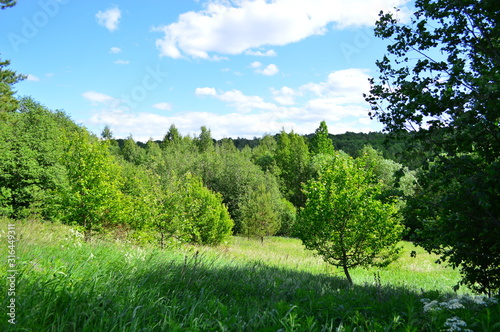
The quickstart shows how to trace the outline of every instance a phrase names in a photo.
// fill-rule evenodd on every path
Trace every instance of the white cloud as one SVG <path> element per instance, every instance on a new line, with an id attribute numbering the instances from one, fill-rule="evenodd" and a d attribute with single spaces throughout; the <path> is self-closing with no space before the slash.
<path id="1" fill-rule="evenodd" d="M 237 90 L 232 90 L 219 93 L 218 94 L 214 88 L 203 87 L 205 88 L 198 88 L 194 91 L 196 95 L 209 95 L 217 99 L 227 103 L 238 111 L 243 113 L 247 113 L 257 109 L 258 110 L 271 110 L 275 108 L 274 104 L 265 102 L 261 97 L 257 96 L 248 96 L 244 95 L 241 91 Z"/>
<path id="2" fill-rule="evenodd" d="M 285 86 L 278 90 L 276 90 L 272 89 L 273 99 L 278 103 L 281 105 L 294 105 L 295 103 L 295 97 L 299 95 L 299 93 L 295 91 L 291 88 Z"/>
<path id="3" fill-rule="evenodd" d="M 369 92 L 369 76 L 366 69 L 350 68 L 333 72 L 328 75 L 327 81 L 319 83 L 308 83 L 298 88 L 303 92 L 309 92 L 318 97 L 327 97 L 329 98 L 336 97 L 338 103 L 347 103 L 364 102 L 363 93 Z"/>
<path id="4" fill-rule="evenodd" d="M 38 82 L 40 81 L 40 78 L 34 75 L 30 74 L 28 74 L 26 79 L 27 81 Z"/>
<path id="5" fill-rule="evenodd" d="M 327 32 L 329 24 L 335 28 L 340 29 L 352 26 L 373 26 L 380 10 L 389 11 L 404 4 L 407 0 L 277 0 L 270 2 L 263 0 L 251 0 L 229 1 L 209 0 L 204 10 L 196 12 L 192 11 L 179 15 L 177 22 L 155 28 L 154 31 L 163 32 L 164 37 L 155 41 L 161 56 L 166 56 L 174 58 L 189 57 L 210 59 L 210 53 L 229 54 L 240 54 L 246 52 L 261 54 L 251 50 L 270 45 L 280 46 L 299 41 L 310 36 L 323 34 Z"/>
<path id="6" fill-rule="evenodd" d="M 249 65 L 253 68 L 258 68 L 262 66 L 262 63 L 261 63 L 257 61 L 253 62 Z"/>
<path id="7" fill-rule="evenodd" d="M 121 64 L 123 65 L 128 64 L 131 62 L 128 60 L 124 60 L 120 59 L 113 62 L 116 64 Z"/>
<path id="8" fill-rule="evenodd" d="M 114 54 L 116 54 L 121 52 L 123 51 L 119 48 L 117 47 L 111 47 L 110 51 L 109 52 L 109 53 Z"/>
<path id="9" fill-rule="evenodd" d="M 170 113 L 162 115 L 147 112 L 131 113 L 122 101 L 102 93 L 91 91 L 84 92 L 83 97 L 96 106 L 90 120 L 85 124 L 99 133 L 105 124 L 110 125 L 116 137 L 126 138 L 131 132 L 136 140 L 146 141 L 151 137 L 160 140 L 173 122 L 183 135 L 198 134 L 201 126 L 205 125 L 210 128 L 214 138 L 233 137 L 245 137 L 250 138 L 268 133 L 277 133 L 283 128 L 287 131 L 293 130 L 301 134 L 312 134 L 322 120 L 326 121 L 331 133 L 342 133 L 347 131 L 362 132 L 381 130 L 382 126 L 368 117 L 369 108 L 361 94 L 370 87 L 367 83 L 368 74 L 366 70 L 353 68 L 330 73 L 322 82 L 312 82 L 295 87 L 286 86 L 270 90 L 269 100 L 262 96 L 248 95 L 239 90 L 220 90 L 213 87 L 202 87 L 194 89 L 195 95 L 220 101 L 231 109 L 224 114 L 192 111 L 175 114 Z M 171 111 L 170 103 L 163 102 L 152 105 L 156 109 Z"/>
<path id="10" fill-rule="evenodd" d="M 121 12 L 119 8 L 115 6 L 103 12 L 104 11 L 98 11 L 98 12 L 95 16 L 99 25 L 101 25 L 105 27 L 110 31 L 112 32 L 118 29 L 118 25 L 121 17 Z"/>
<path id="11" fill-rule="evenodd" d="M 275 51 L 271 49 L 265 52 L 248 50 L 246 51 L 245 52 L 246 55 L 259 56 L 265 56 L 272 57 L 277 55 Z"/>
<path id="12" fill-rule="evenodd" d="M 207 112 L 190 112 L 169 116 L 160 115 L 144 112 L 133 114 L 121 110 L 103 109 L 95 112 L 85 125 L 89 127 L 94 127 L 96 134 L 100 132 L 104 125 L 109 125 L 117 138 L 125 138 L 131 133 L 136 140 L 146 142 L 149 138 L 162 139 L 170 125 L 174 124 L 183 135 L 198 135 L 201 126 L 206 126 L 211 129 L 212 136 L 217 139 L 228 137 L 244 137 L 249 138 L 260 137 L 267 133 L 278 133 L 282 128 L 288 131 L 293 130 L 300 134 L 308 134 L 313 133 L 321 121 L 325 120 L 328 124 L 330 133 L 343 133 L 347 131 L 358 132 L 368 132 L 382 129 L 377 123 L 371 122 L 365 118 L 339 122 L 335 116 L 325 116 L 325 114 L 300 116 L 304 114 L 304 109 L 288 108 L 277 112 L 247 113 L 237 113 L 219 114 Z"/>
<path id="13" fill-rule="evenodd" d="M 162 103 L 157 103 L 151 106 L 154 108 L 165 111 L 170 111 L 172 109 L 172 105 L 170 103 L 164 102 L 160 102 Z"/>
<path id="14" fill-rule="evenodd" d="M 105 94 L 93 91 L 87 91 L 82 94 L 83 97 L 87 100 L 94 104 L 102 103 L 113 104 L 118 104 L 119 100 Z"/>
<path id="15" fill-rule="evenodd" d="M 369 89 L 367 70 L 363 69 L 348 69 L 333 72 L 329 74 L 325 81 L 317 83 L 312 82 L 295 88 L 285 86 L 278 89 L 271 89 L 272 98 L 275 103 L 267 101 L 259 96 L 249 96 L 238 90 L 222 91 L 217 91 L 213 88 L 196 88 L 196 95 L 208 95 L 227 104 L 241 114 L 248 115 L 256 115 L 269 121 L 270 116 L 277 123 L 292 125 L 297 132 L 306 133 L 314 132 L 320 121 L 324 120 L 331 124 L 335 123 L 337 127 L 331 132 L 360 131 L 380 130 L 382 128 L 374 127 L 368 116 L 369 108 L 361 95 Z M 250 117 L 240 117 L 248 120 Z M 345 125 L 346 120 L 349 126 Z"/>
<path id="16" fill-rule="evenodd" d="M 196 88 L 195 93 L 197 95 L 208 95 L 213 96 L 217 95 L 215 88 L 205 87 L 203 88 Z"/>
<path id="17" fill-rule="evenodd" d="M 257 69 L 256 72 L 263 75 L 268 76 L 272 76 L 278 73 L 279 71 L 278 67 L 274 64 L 270 64 L 263 69 Z"/>

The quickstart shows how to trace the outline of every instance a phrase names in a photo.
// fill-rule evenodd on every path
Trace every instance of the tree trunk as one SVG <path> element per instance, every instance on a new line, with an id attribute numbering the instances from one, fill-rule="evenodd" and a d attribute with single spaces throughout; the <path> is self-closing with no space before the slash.
<path id="1" fill-rule="evenodd" d="M 348 269 L 346 265 L 343 265 L 344 272 L 348 281 L 350 286 L 353 286 L 353 282 Z"/>
<path id="2" fill-rule="evenodd" d="M 92 233 L 92 222 L 87 220 L 87 219 L 85 216 L 84 223 L 84 240 L 85 242 L 89 242 L 91 241 Z"/>

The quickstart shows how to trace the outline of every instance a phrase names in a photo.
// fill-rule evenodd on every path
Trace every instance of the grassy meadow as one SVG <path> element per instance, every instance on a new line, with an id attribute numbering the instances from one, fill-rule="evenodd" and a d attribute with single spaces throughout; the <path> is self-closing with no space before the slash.
<path id="1" fill-rule="evenodd" d="M 355 286 L 349 287 L 341 270 L 327 265 L 310 252 L 304 250 L 299 240 L 275 237 L 265 239 L 263 246 L 259 240 L 235 237 L 227 245 L 215 247 L 186 246 L 163 250 L 137 246 L 123 239 L 105 238 L 86 244 L 79 233 L 64 225 L 32 221 L 15 223 L 16 241 L 15 296 L 9 295 L 12 288 L 7 256 L 9 220 L 0 220 L 2 264 L 0 270 L 7 287 L 2 292 L 2 307 L 4 312 L 0 321 L 0 331 L 369 331 L 500 331 L 500 306 L 495 299 L 473 296 L 465 288 L 453 293 L 452 288 L 460 278 L 457 271 L 435 263 L 436 258 L 410 243 L 402 243 L 404 250 L 400 258 L 387 268 L 358 269 L 351 271 Z M 15 297 L 15 324 L 9 323 L 8 308 Z M 410 251 L 417 251 L 416 257 L 410 257 Z"/>

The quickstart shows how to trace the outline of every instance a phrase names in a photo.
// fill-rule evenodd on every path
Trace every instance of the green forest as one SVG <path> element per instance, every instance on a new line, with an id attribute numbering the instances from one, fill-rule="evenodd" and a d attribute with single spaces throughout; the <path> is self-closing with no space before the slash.
<path id="1" fill-rule="evenodd" d="M 494 1 L 469 2 L 431 1 L 416 1 L 418 10 L 413 19 L 413 28 L 400 24 L 389 14 L 381 14 L 374 33 L 381 38 L 392 38 L 389 55 L 377 62 L 381 76 L 371 79 L 371 91 L 365 97 L 371 108 L 371 117 L 385 124 L 385 132 L 330 134 L 326 121 L 319 122 L 315 132 L 305 135 L 284 131 L 253 139 L 237 138 L 214 139 L 209 128 L 202 126 L 196 135 L 182 135 L 174 124 L 167 128 L 163 139 L 138 142 L 133 137 L 115 138 L 107 125 L 99 136 L 77 124 L 63 111 L 47 109 L 39 100 L 43 96 L 25 97 L 15 94 L 15 85 L 26 77 L 9 69 L 10 60 L 0 61 L 0 217 L 10 223 L 66 225 L 82 237 L 83 246 L 90 246 L 104 239 L 127 241 L 137 248 L 154 248 L 155 252 L 175 252 L 181 248 L 225 248 L 237 239 L 245 239 L 263 248 L 280 238 L 299 241 L 328 265 L 338 268 L 350 289 L 355 286 L 351 272 L 359 267 L 386 268 L 405 256 L 432 254 L 438 262 L 458 270 L 460 277 L 454 285 L 455 291 L 462 289 L 496 299 L 500 294 L 500 71 L 498 9 Z M 300 328 L 285 327 L 281 330 L 322 330 L 314 322 L 328 319 L 293 304 L 278 310 L 290 325 L 294 308 L 303 313 Z M 474 330 L 494 331 L 500 329 L 497 306 L 469 319 L 476 322 Z M 405 55 L 411 51 L 423 52 L 436 47 L 438 39 L 447 55 L 443 61 L 418 60 Z M 435 330 L 439 320 L 428 323 L 421 317 L 401 316 L 407 331 Z M 337 326 L 365 326 L 367 330 L 401 330 L 396 323 L 384 329 L 368 324 L 368 318 L 358 325 L 353 317 L 333 320 Z M 199 264 L 197 251 L 180 265 L 183 281 L 185 268 L 197 275 Z M 192 321 L 178 325 L 179 330 L 199 330 Z M 125 330 L 139 330 L 139 327 L 116 325 Z M 259 272 L 272 274 L 261 265 Z M 431 20 L 440 24 L 437 28 L 429 24 Z M 163 323 L 173 329 L 174 321 Z M 378 297 L 391 296 L 375 291 Z M 461 16 L 465 10 L 468 21 Z"/>

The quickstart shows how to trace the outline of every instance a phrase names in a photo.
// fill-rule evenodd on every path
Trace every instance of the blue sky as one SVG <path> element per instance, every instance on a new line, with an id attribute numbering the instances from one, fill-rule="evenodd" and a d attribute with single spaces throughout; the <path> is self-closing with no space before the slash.
<path id="1" fill-rule="evenodd" d="M 378 12 L 399 7 L 401 20 L 405 20 L 409 11 L 405 0 L 170 0 L 124 1 L 34 0 L 20 1 L 16 6 L 1 11 L 0 59 L 11 59 L 11 69 L 30 76 L 15 87 L 20 96 L 29 95 L 49 108 L 63 110 L 76 122 L 99 134 L 105 125 L 109 125 L 116 138 L 124 138 L 132 134 L 135 140 L 162 139 L 173 122 L 183 135 L 197 135 L 201 126 L 209 127 L 214 138 L 260 136 L 279 132 L 282 128 L 303 134 L 312 133 L 324 119 L 331 133 L 380 131 L 383 126 L 367 116 L 369 109 L 361 94 L 369 89 L 368 78 L 377 75 L 375 61 L 384 55 L 386 42 L 374 37 L 372 31 Z"/>

